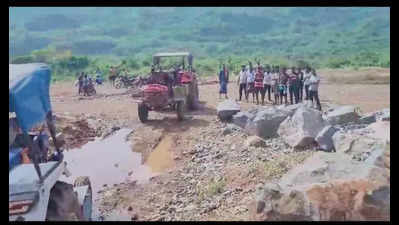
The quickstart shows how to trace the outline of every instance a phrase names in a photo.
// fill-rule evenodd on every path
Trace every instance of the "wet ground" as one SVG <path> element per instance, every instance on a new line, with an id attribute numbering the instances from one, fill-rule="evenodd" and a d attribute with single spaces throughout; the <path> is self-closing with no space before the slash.
<path id="1" fill-rule="evenodd" d="M 128 135 L 133 131 L 129 129 L 121 129 L 109 137 L 103 140 L 99 138 L 85 145 L 80 148 L 65 152 L 65 160 L 72 175 L 64 180 L 71 183 L 79 176 L 89 176 L 92 186 L 94 206 L 94 219 L 98 221 L 100 216 L 97 208 L 100 197 L 99 192 L 105 187 L 109 187 L 123 183 L 127 183 L 136 181 L 138 184 L 147 182 L 152 177 L 158 175 L 167 169 L 173 167 L 173 159 L 169 151 L 174 141 L 168 136 L 162 139 L 148 158 L 146 163 L 142 165 L 142 157 L 141 153 L 132 151 L 131 142 L 126 141 Z M 124 218 L 124 212 L 114 212 L 109 217 L 101 219 L 112 220 L 130 220 L 131 218 L 126 214 Z"/>

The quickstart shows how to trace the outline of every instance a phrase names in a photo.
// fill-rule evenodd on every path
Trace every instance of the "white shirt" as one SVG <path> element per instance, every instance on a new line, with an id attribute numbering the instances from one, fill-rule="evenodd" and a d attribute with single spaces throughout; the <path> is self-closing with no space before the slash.
<path id="1" fill-rule="evenodd" d="M 239 83 L 241 84 L 245 84 L 247 81 L 247 72 L 245 71 L 240 71 L 239 76 Z"/>
<path id="2" fill-rule="evenodd" d="M 318 89 L 320 78 L 317 76 L 312 75 L 309 80 L 309 90 L 313 91 L 317 91 Z"/>
<path id="3" fill-rule="evenodd" d="M 272 79 L 272 73 L 268 72 L 265 72 L 264 75 L 263 84 L 270 85 L 271 85 Z"/>
<path id="4" fill-rule="evenodd" d="M 272 81 L 271 79 L 271 85 L 275 85 L 277 83 L 278 79 L 278 74 L 276 73 L 272 73 L 271 76 Z"/>
<path id="5" fill-rule="evenodd" d="M 310 80 L 311 74 L 310 73 L 304 72 L 304 85 L 307 85 L 311 84 L 309 82 L 309 78 Z"/>
<path id="6" fill-rule="evenodd" d="M 247 71 L 247 83 L 253 83 L 255 80 L 255 75 L 253 71 L 252 73 L 249 71 Z"/>

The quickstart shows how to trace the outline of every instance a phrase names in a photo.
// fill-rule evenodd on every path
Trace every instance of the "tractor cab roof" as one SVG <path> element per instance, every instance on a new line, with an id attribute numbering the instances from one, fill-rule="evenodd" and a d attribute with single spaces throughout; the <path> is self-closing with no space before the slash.
<path id="1" fill-rule="evenodd" d="M 51 73 L 49 68 L 46 64 L 36 63 L 31 64 L 17 64 L 19 65 L 11 64 L 9 66 L 9 113 L 15 114 L 19 125 L 25 133 L 35 125 L 45 120 L 46 115 L 51 109 L 49 90 L 51 78 Z"/>

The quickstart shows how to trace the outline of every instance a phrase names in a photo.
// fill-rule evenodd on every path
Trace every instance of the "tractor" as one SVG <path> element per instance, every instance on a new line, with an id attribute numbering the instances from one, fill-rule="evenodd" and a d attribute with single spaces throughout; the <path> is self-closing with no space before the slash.
<path id="1" fill-rule="evenodd" d="M 138 115 L 141 122 L 144 123 L 148 120 L 148 115 L 149 111 L 158 111 L 175 110 L 179 121 L 183 120 L 186 109 L 190 109 L 193 110 L 198 108 L 199 100 L 199 95 L 197 77 L 193 68 L 193 57 L 191 53 L 187 52 L 176 52 L 174 53 L 160 53 L 153 55 L 153 64 L 151 67 L 151 72 L 149 76 L 146 80 L 146 84 L 141 87 L 141 98 L 138 102 Z M 166 70 L 162 68 L 161 61 L 163 58 L 177 57 L 182 58 L 177 63 L 170 66 Z"/>
<path id="2" fill-rule="evenodd" d="M 92 208 L 92 192 L 89 177 L 78 177 L 73 185 L 59 180 L 62 175 L 70 176 L 63 154 L 62 147 L 65 143 L 61 135 L 56 134 L 55 122 L 50 103 L 50 90 L 51 75 L 50 68 L 45 64 L 21 64 L 9 66 L 9 221 L 56 221 L 77 220 L 86 221 L 91 220 Z M 34 129 L 41 125 L 40 130 Z"/>

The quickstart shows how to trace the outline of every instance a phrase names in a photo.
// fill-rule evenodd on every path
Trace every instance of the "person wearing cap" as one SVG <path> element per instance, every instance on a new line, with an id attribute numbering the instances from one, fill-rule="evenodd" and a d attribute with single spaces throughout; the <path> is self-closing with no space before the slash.
<path id="1" fill-rule="evenodd" d="M 237 84 L 239 87 L 239 101 L 241 101 L 242 97 L 242 93 L 244 90 L 244 94 L 246 97 L 247 80 L 247 72 L 245 67 L 247 66 L 243 65 L 242 64 L 242 69 L 239 74 L 239 76 L 237 80 Z"/>

